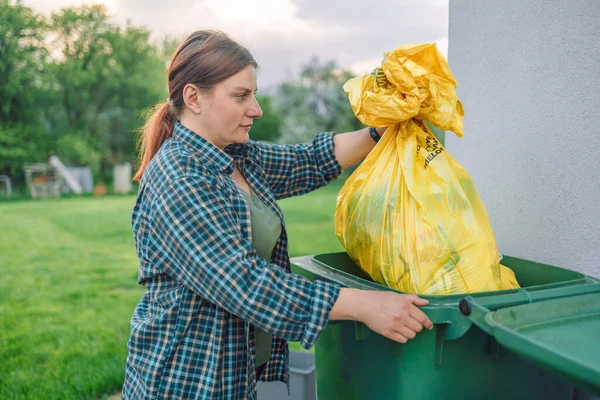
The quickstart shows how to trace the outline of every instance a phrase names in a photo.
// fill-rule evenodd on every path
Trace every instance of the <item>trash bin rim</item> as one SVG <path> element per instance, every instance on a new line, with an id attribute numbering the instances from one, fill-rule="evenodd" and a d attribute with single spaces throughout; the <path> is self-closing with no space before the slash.
<path id="1" fill-rule="evenodd" d="M 355 288 L 370 290 L 382 290 L 395 291 L 400 293 L 404 293 L 368 280 L 357 277 L 340 270 L 334 268 L 321 261 L 321 257 L 345 254 L 345 252 L 331 252 L 301 257 L 297 257 L 291 260 L 293 264 L 298 266 L 326 279 L 330 279 L 335 282 L 344 286 L 351 284 Z M 479 292 L 448 295 L 443 296 L 435 295 L 419 295 L 430 301 L 430 305 L 434 303 L 439 305 L 456 307 L 465 296 L 470 296 L 474 298 L 486 297 L 510 294 L 516 294 L 523 291 L 523 288 L 489 292 Z M 570 271 L 574 275 L 574 279 L 564 281 L 550 284 L 537 285 L 525 287 L 526 291 L 543 290 L 560 287 L 594 283 L 597 280 L 575 271 Z M 523 260 L 503 254 L 503 259 Z M 548 265 L 550 267 L 564 269 L 559 267 Z"/>

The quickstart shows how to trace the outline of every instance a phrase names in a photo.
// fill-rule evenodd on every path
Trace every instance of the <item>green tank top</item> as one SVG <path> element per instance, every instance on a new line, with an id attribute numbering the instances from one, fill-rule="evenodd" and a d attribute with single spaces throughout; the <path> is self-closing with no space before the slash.
<path id="1" fill-rule="evenodd" d="M 253 191 L 251 196 L 246 191 L 239 189 L 243 195 L 250 209 L 251 221 L 252 243 L 258 255 L 270 262 L 271 254 L 281 234 L 281 222 L 277 214 L 258 198 Z M 257 367 L 269 361 L 271 353 L 272 335 L 265 332 L 255 326 L 256 346 L 256 365 Z"/>

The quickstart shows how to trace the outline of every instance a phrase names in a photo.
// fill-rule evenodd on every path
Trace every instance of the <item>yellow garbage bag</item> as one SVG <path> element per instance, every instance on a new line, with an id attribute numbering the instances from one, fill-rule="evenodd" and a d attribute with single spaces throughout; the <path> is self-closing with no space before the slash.
<path id="1" fill-rule="evenodd" d="M 363 162 L 348 179 L 338 195 L 335 216 L 335 233 L 352 259 L 377 282 L 404 292 L 432 295 L 442 295 L 511 289 L 519 287 L 513 271 L 500 264 L 498 249 L 488 215 L 468 173 L 446 150 L 425 124 L 424 119 L 445 130 L 452 130 L 461 138 L 463 109 L 456 95 L 456 83 L 447 63 L 434 44 L 404 45 L 386 54 L 381 67 L 372 74 L 351 79 L 343 85 L 357 118 L 367 126 L 389 126 L 380 141 Z"/>

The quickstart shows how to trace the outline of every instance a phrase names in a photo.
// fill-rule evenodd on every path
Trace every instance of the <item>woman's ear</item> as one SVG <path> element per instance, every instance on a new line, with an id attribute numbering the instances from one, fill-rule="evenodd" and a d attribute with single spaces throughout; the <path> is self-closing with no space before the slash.
<path id="1" fill-rule="evenodd" d="M 201 93 L 198 87 L 192 84 L 185 84 L 183 91 L 183 100 L 187 108 L 195 114 L 199 115 L 201 112 Z"/>

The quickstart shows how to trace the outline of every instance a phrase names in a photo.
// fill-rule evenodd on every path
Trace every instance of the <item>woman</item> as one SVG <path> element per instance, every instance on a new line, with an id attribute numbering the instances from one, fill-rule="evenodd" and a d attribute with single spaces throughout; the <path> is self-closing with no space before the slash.
<path id="1" fill-rule="evenodd" d="M 132 219 L 135 241 L 140 263 L 139 282 L 148 288 L 132 316 L 123 399 L 255 399 L 257 381 L 288 381 L 288 340 L 299 341 L 306 349 L 312 346 L 329 320 L 354 320 L 363 322 L 373 330 L 403 344 L 424 328 L 432 329 L 432 324 L 417 307 L 426 305 L 427 301 L 412 295 L 341 288 L 335 284 L 318 281 L 313 283 L 290 272 L 287 238 L 283 216 L 275 200 L 309 192 L 327 184 L 346 167 L 365 157 L 374 146 L 379 131 L 365 129 L 343 134 L 321 133 L 310 143 L 293 146 L 272 146 L 250 141 L 248 135 L 254 119 L 262 117 L 262 112 L 255 98 L 257 64 L 247 49 L 220 32 L 198 30 L 182 43 L 173 56 L 168 75 L 169 101 L 158 107 L 143 128 L 141 166 L 135 178 L 140 180 L 140 188 Z"/>

